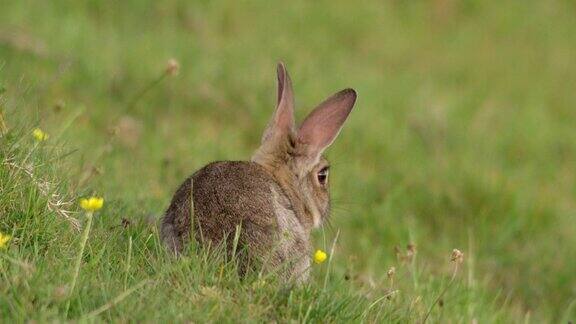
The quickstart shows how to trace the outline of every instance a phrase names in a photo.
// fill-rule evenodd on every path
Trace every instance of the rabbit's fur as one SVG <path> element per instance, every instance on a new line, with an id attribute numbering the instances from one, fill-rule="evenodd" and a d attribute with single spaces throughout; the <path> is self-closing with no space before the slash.
<path id="1" fill-rule="evenodd" d="M 171 250 L 177 253 L 181 251 L 191 235 L 202 245 L 226 242 L 227 251 L 231 254 L 235 234 L 239 227 L 238 248 L 242 273 L 249 265 L 260 264 L 270 271 L 277 271 L 286 279 L 301 282 L 307 280 L 311 254 L 310 233 L 313 228 L 319 227 L 329 214 L 330 207 L 327 172 L 329 163 L 321 154 L 335 139 L 352 108 L 356 99 L 356 92 L 351 89 L 342 90 L 322 103 L 296 129 L 294 121 L 294 102 L 291 82 L 284 65 L 280 63 L 278 67 L 278 95 L 277 108 L 264 133 L 261 145 L 250 161 L 234 161 L 214 162 L 202 168 L 186 180 L 176 192 L 162 222 L 161 235 L 163 240 Z"/>

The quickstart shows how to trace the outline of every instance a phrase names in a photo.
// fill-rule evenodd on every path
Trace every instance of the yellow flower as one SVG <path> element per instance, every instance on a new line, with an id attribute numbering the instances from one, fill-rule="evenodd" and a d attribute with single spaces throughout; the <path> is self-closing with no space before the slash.
<path id="1" fill-rule="evenodd" d="M 0 249 L 6 248 L 7 244 L 11 239 L 11 236 L 9 235 L 4 234 L 0 232 Z"/>
<path id="2" fill-rule="evenodd" d="M 92 197 L 88 198 L 84 198 L 80 200 L 80 204 L 81 208 L 87 211 L 93 212 L 98 210 L 102 208 L 104 202 L 104 198 L 95 197 Z"/>
<path id="3" fill-rule="evenodd" d="M 33 137 L 39 142 L 47 140 L 49 137 L 49 135 L 39 128 L 37 128 L 32 131 L 32 133 Z"/>
<path id="4" fill-rule="evenodd" d="M 314 262 L 318 264 L 320 264 L 324 262 L 327 258 L 327 253 L 319 249 L 314 253 Z"/>

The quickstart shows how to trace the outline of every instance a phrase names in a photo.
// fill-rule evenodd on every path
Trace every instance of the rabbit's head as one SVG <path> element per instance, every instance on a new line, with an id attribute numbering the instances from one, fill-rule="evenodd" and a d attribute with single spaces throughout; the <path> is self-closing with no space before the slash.
<path id="1" fill-rule="evenodd" d="M 287 197 L 301 222 L 308 229 L 320 226 L 329 215 L 330 208 L 329 185 L 329 164 L 322 154 L 326 148 L 331 145 L 337 136 L 352 109 L 356 99 L 356 92 L 352 89 L 345 89 L 328 98 L 313 110 L 297 128 L 294 119 L 294 99 L 291 81 L 284 65 L 280 63 L 277 68 L 278 86 L 277 107 L 262 137 L 261 145 L 252 157 L 252 161 L 258 163 L 271 173 Z"/>

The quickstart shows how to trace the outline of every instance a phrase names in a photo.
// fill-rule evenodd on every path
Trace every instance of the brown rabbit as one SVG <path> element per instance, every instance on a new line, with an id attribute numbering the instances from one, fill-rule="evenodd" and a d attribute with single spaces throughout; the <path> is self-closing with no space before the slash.
<path id="1" fill-rule="evenodd" d="M 235 233 L 239 227 L 238 243 L 244 271 L 248 264 L 254 265 L 254 261 L 264 264 L 267 269 L 278 271 L 285 279 L 300 282 L 307 280 L 311 254 L 310 237 L 311 230 L 320 226 L 329 215 L 330 207 L 328 173 L 329 165 L 322 153 L 335 139 L 352 109 L 356 99 L 356 92 L 351 89 L 342 90 L 329 98 L 312 111 L 297 129 L 294 120 L 294 101 L 291 81 L 284 65 L 280 63 L 277 68 L 278 84 L 277 108 L 262 137 L 261 144 L 252 157 L 251 161 L 233 161 L 213 162 L 199 170 L 186 180 L 176 192 L 164 216 L 161 227 L 161 237 L 171 250 L 178 254 L 189 239 L 191 228 L 196 240 L 202 245 L 226 242 L 227 251 L 231 254 Z"/>

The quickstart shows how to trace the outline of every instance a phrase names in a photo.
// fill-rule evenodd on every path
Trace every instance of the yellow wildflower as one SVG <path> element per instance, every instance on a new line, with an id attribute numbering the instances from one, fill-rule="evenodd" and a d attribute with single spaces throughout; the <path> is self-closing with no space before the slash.
<path id="1" fill-rule="evenodd" d="M 7 244 L 11 239 L 11 236 L 6 234 L 4 234 L 0 232 L 0 249 L 6 248 Z"/>
<path id="2" fill-rule="evenodd" d="M 92 197 L 88 198 L 84 198 L 80 200 L 80 204 L 81 208 L 87 211 L 91 212 L 96 211 L 102 208 L 104 202 L 104 198 L 95 197 Z"/>
<path id="3" fill-rule="evenodd" d="M 324 262 L 327 258 L 327 253 L 319 249 L 314 253 L 314 262 L 318 264 L 320 264 Z"/>
<path id="4" fill-rule="evenodd" d="M 49 135 L 39 128 L 35 128 L 32 132 L 33 137 L 39 142 L 41 142 L 47 140 L 49 137 Z"/>

